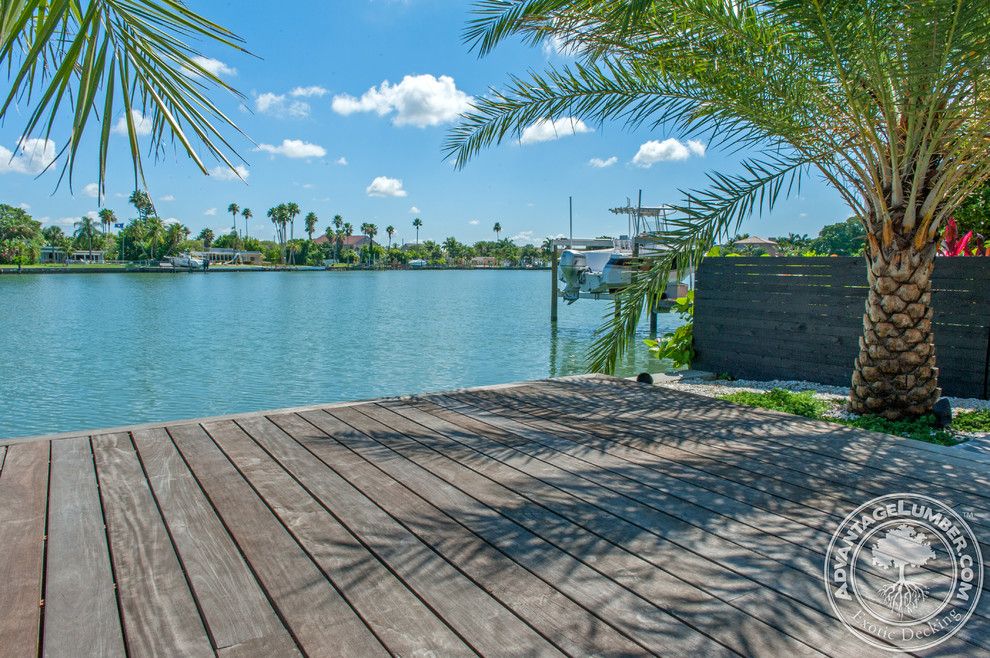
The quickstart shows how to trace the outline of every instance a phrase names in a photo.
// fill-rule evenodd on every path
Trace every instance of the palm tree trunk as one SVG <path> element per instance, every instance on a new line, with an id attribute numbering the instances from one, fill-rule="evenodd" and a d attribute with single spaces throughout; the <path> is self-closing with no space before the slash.
<path id="1" fill-rule="evenodd" d="M 869 287 L 864 316 L 864 334 L 860 341 L 860 353 L 855 363 L 850 394 L 850 409 L 857 413 L 877 413 L 892 420 L 929 414 L 941 394 L 937 381 L 931 300 L 931 277 L 934 266 L 935 244 L 930 244 L 916 252 L 908 241 L 897 235 L 892 242 L 905 242 L 900 248 L 895 246 L 867 249 Z"/>

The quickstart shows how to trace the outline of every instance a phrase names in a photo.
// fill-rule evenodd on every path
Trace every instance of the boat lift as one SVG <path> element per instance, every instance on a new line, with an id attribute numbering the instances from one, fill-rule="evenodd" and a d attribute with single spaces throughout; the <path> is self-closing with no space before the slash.
<path id="1" fill-rule="evenodd" d="M 633 257 L 646 256 L 660 252 L 653 241 L 638 239 L 642 236 L 667 230 L 667 218 L 676 211 L 668 206 L 642 207 L 642 192 L 640 191 L 638 204 L 633 206 L 628 198 L 625 206 L 609 209 L 614 214 L 625 214 L 628 218 L 629 233 L 617 239 L 605 238 L 586 239 L 573 237 L 573 229 L 569 238 L 560 238 L 553 240 L 551 265 L 551 323 L 556 324 L 558 316 L 558 299 L 565 295 L 560 289 L 560 258 L 562 250 L 581 251 L 611 249 L 619 253 L 625 252 Z M 668 286 L 666 297 L 658 306 L 649 309 L 650 333 L 655 336 L 657 330 L 657 316 L 663 309 L 671 307 L 675 298 L 685 295 L 693 286 L 693 268 L 690 269 L 688 285 L 673 280 Z M 568 297 L 569 303 L 578 299 L 611 300 L 615 303 L 615 314 L 620 313 L 618 298 L 611 289 L 607 291 L 571 291 Z"/>

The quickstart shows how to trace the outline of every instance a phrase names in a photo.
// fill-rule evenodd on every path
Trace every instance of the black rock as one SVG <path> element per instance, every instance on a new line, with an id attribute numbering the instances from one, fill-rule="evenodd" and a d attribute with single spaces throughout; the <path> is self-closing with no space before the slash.
<path id="1" fill-rule="evenodd" d="M 936 425 L 941 428 L 948 427 L 952 421 L 952 414 L 951 403 L 947 397 L 942 397 L 937 401 L 933 407 L 933 414 L 935 417 Z"/>
<path id="2" fill-rule="evenodd" d="M 639 383 L 649 384 L 653 384 L 654 382 L 653 378 L 650 373 L 645 372 L 641 372 L 637 377 L 636 381 Z"/>

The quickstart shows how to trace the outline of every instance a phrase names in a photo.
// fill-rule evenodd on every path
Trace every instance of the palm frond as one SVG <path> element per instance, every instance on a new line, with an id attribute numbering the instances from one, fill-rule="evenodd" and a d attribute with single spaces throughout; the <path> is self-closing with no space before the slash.
<path id="1" fill-rule="evenodd" d="M 706 252 L 719 241 L 727 238 L 735 233 L 744 219 L 755 213 L 770 212 L 779 200 L 799 191 L 802 178 L 813 163 L 812 159 L 798 155 L 789 156 L 781 155 L 748 160 L 743 163 L 744 174 L 709 174 L 709 188 L 699 191 L 683 191 L 685 202 L 672 206 L 677 214 L 668 220 L 667 230 L 647 236 L 645 241 L 659 251 L 659 255 L 642 258 L 650 269 L 635 274 L 631 283 L 617 294 L 618 313 L 607 314 L 589 356 L 589 369 L 595 372 L 613 373 L 617 363 L 635 337 L 637 327 L 645 311 L 659 302 L 665 292 L 670 272 L 684 272 L 701 262 Z"/>
<path id="2" fill-rule="evenodd" d="M 95 121 L 98 133 L 97 165 L 101 195 L 104 188 L 111 131 L 122 117 L 134 167 L 135 187 L 144 187 L 140 134 L 145 129 L 135 121 L 135 114 L 150 123 L 149 152 L 159 156 L 168 141 L 176 142 L 204 174 L 209 169 L 200 152 L 233 170 L 239 155 L 223 133 L 228 129 L 240 133 L 234 121 L 218 107 L 209 94 L 218 90 L 242 98 L 236 90 L 203 64 L 201 45 L 210 45 L 245 53 L 241 39 L 227 29 L 191 11 L 179 0 L 13 0 L 4 3 L 0 19 L 0 65 L 7 67 L 11 89 L 0 97 L 0 120 L 22 104 L 27 109 L 21 142 L 36 135 L 50 140 L 56 132 L 67 131 L 67 140 L 55 158 L 63 159 L 62 176 L 68 175 L 70 185 L 87 130 Z"/>

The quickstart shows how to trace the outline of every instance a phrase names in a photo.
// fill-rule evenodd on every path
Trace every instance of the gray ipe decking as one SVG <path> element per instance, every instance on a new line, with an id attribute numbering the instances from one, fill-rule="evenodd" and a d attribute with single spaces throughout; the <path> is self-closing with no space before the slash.
<path id="1" fill-rule="evenodd" d="M 735 406 L 711 399 L 605 377 L 585 377 L 413 397 L 20 441 L 0 447 L 0 656 L 231 656 L 686 655 L 890 655 L 853 637 L 832 614 L 822 580 L 823 557 L 832 532 L 847 512 L 876 495 L 904 491 L 929 494 L 966 513 L 985 546 L 990 532 L 990 464 L 985 457 Z M 986 655 L 990 651 L 989 596 L 983 595 L 979 610 L 960 633 L 932 652 L 941 655 Z"/>

